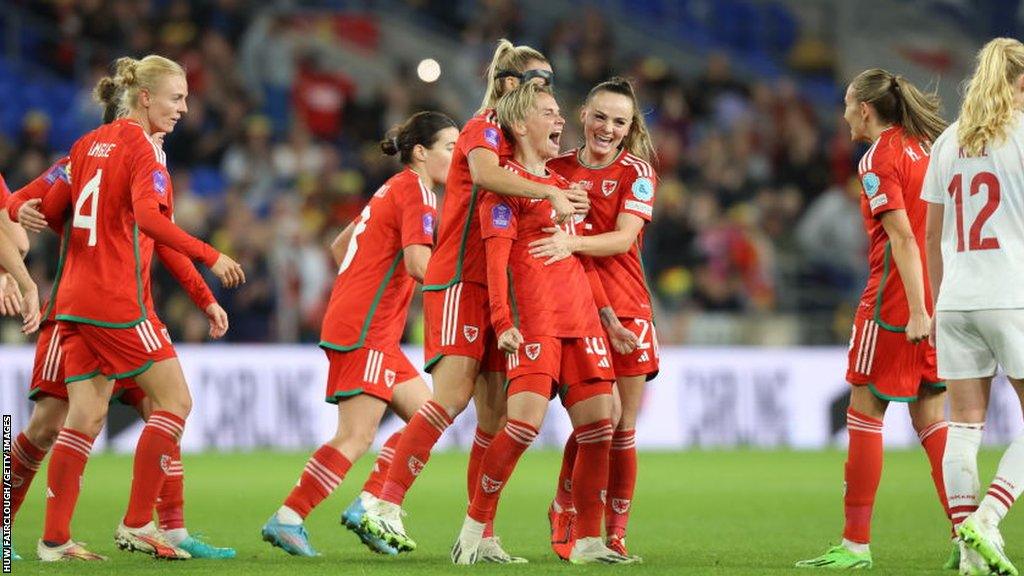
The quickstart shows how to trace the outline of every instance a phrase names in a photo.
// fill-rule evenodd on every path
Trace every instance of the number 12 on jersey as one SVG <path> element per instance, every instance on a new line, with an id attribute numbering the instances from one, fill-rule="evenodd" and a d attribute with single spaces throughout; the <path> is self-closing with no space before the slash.
<path id="1" fill-rule="evenodd" d="M 982 238 L 982 230 L 985 224 L 998 208 L 1000 203 L 1000 184 L 996 175 L 990 172 L 979 172 L 971 179 L 969 195 L 972 197 L 981 192 L 983 186 L 988 196 L 986 202 L 979 212 L 970 227 L 967 251 L 1000 249 L 999 241 L 995 236 Z M 963 175 L 958 173 L 954 176 L 947 189 L 953 200 L 955 208 L 957 243 L 957 252 L 965 252 L 964 221 L 965 217 L 964 210 Z"/>
<path id="2" fill-rule="evenodd" d="M 97 213 L 100 188 L 100 184 L 102 177 L 102 169 L 99 169 L 93 178 L 88 181 L 83 187 L 75 205 L 73 220 L 73 227 L 77 228 L 81 228 L 89 230 L 88 246 L 95 246 L 97 243 L 97 233 L 96 229 L 97 221 Z M 86 202 L 91 199 L 89 213 L 88 215 L 82 213 L 82 209 Z"/>

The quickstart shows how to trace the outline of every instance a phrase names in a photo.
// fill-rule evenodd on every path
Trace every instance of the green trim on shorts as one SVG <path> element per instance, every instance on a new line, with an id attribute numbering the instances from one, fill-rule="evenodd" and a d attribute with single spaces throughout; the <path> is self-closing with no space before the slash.
<path id="1" fill-rule="evenodd" d="M 452 278 L 444 284 L 426 285 L 421 286 L 421 292 L 440 291 L 444 290 L 462 281 L 462 277 L 467 243 L 469 234 L 472 227 L 473 220 L 480 218 L 476 213 L 476 205 L 478 200 L 479 190 L 479 186 L 474 184 L 471 190 L 471 194 L 467 213 L 467 217 L 464 224 L 459 246 L 455 272 Z M 437 248 L 435 243 L 435 253 Z"/>
<path id="2" fill-rule="evenodd" d="M 946 381 L 930 382 L 925 381 L 922 384 L 931 388 L 942 390 L 946 390 L 947 386 Z"/>
<path id="3" fill-rule="evenodd" d="M 432 358 L 427 361 L 424 366 L 424 372 L 431 373 L 434 368 L 446 355 L 442 353 L 439 353 Z"/>
<path id="4" fill-rule="evenodd" d="M 329 396 L 325 398 L 325 402 L 332 404 L 337 404 L 343 399 L 359 395 L 364 393 L 363 388 L 359 388 L 351 391 L 344 391 L 335 393 L 333 396 Z"/>
<path id="5" fill-rule="evenodd" d="M 873 383 L 867 383 L 866 385 L 873 394 L 880 399 L 884 400 L 905 403 L 915 402 L 918 398 L 917 395 L 906 397 L 889 396 L 882 393 L 877 389 Z"/>
<path id="6" fill-rule="evenodd" d="M 33 387 L 28 393 L 27 398 L 32 401 L 38 401 L 37 395 L 38 396 L 44 391 L 39 387 Z"/>
<path id="7" fill-rule="evenodd" d="M 148 360 L 141 366 L 133 370 L 126 372 L 107 376 L 107 380 L 115 380 L 119 379 L 132 378 L 147 371 L 155 362 L 152 360 Z"/>
<path id="8" fill-rule="evenodd" d="M 89 380 L 97 376 L 102 375 L 98 369 L 87 374 L 66 377 L 64 381 L 65 385 L 80 381 Z"/>

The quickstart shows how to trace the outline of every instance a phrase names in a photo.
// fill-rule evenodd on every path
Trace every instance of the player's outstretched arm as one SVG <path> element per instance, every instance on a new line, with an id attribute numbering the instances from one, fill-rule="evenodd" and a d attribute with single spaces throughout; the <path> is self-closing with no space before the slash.
<path id="1" fill-rule="evenodd" d="M 40 322 L 40 310 L 38 288 L 30 276 L 19 252 L 11 239 L 4 234 L 0 234 L 0 266 L 13 276 L 20 289 L 22 297 L 20 308 L 24 322 L 22 329 L 22 333 L 29 334 L 37 330 Z"/>
<path id="2" fill-rule="evenodd" d="M 881 223 L 889 239 L 892 256 L 903 283 L 908 305 L 910 310 L 910 318 L 906 327 L 906 336 L 909 341 L 916 343 L 928 339 L 931 323 L 925 302 L 924 275 L 919 248 L 905 210 L 898 209 L 885 212 L 881 217 Z"/>
<path id="3" fill-rule="evenodd" d="M 500 166 L 498 154 L 486 148 L 475 148 L 466 156 L 474 185 L 504 196 L 513 196 L 549 200 L 555 210 L 557 222 L 562 222 L 575 213 L 585 214 L 589 209 L 589 199 L 585 191 L 576 185 L 564 190 L 553 186 L 532 181 L 514 174 Z"/>
<path id="4" fill-rule="evenodd" d="M 612 231 L 594 235 L 582 236 L 570 235 L 560 228 L 553 226 L 542 230 L 551 236 L 537 240 L 530 243 L 530 254 L 536 258 L 546 259 L 545 264 L 551 264 L 575 254 L 593 257 L 605 257 L 627 253 L 636 241 L 645 223 L 641 218 L 632 214 L 620 213 L 616 221 L 616 228 Z"/>

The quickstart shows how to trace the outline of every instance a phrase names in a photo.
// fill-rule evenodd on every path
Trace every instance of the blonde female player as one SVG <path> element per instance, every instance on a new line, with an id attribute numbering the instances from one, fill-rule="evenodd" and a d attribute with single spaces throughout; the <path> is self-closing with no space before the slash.
<path id="1" fill-rule="evenodd" d="M 859 172 L 863 190 L 861 210 L 870 243 L 869 261 L 870 275 L 856 315 L 850 344 L 847 380 L 851 385 L 851 399 L 847 414 L 849 445 L 845 473 L 845 525 L 842 542 L 818 557 L 795 563 L 802 568 L 870 568 L 873 563 L 869 547 L 872 512 L 883 463 L 882 419 L 890 401 L 907 403 L 912 423 L 927 454 L 940 503 L 947 508 L 942 476 L 942 459 L 947 431 L 944 413 L 945 388 L 936 374 L 935 349 L 925 341 L 929 332 L 931 303 L 923 253 L 925 206 L 919 195 L 928 164 L 930 145 L 947 125 L 938 114 L 938 98 L 923 94 L 905 78 L 880 69 L 868 69 L 855 77 L 846 91 L 844 117 L 850 127 L 852 140 L 873 143 L 860 161 Z M 949 564 L 955 569 L 959 563 L 959 549 L 954 545 Z"/>
<path id="2" fill-rule="evenodd" d="M 325 350 L 330 364 L 325 401 L 338 405 L 338 427 L 335 436 L 317 450 L 308 461 L 297 485 L 262 529 L 263 539 L 293 555 L 316 556 L 303 523 L 308 514 L 340 485 L 351 466 L 370 446 L 384 412 L 390 406 L 402 419 L 409 420 L 430 397 L 431 392 L 399 347 L 415 283 L 422 281 L 431 253 L 437 213 L 434 189 L 442 185 L 448 173 L 458 133 L 457 124 L 439 112 L 419 112 L 407 120 L 393 137 L 382 142 L 382 150 L 389 155 L 399 154 L 405 168 L 386 182 L 374 195 L 354 223 L 323 322 L 320 346 Z"/>
<path id="3" fill-rule="evenodd" d="M 37 344 L 29 395 L 34 404 L 29 422 L 12 445 L 12 476 L 15 480 L 12 492 L 12 519 L 16 516 L 41 463 L 54 444 L 65 420 L 68 408 L 67 389 L 64 383 L 63 356 L 60 351 L 60 340 L 52 305 L 47 307 Z M 54 212 L 54 208 L 66 204 L 70 189 L 66 157 L 13 195 L 7 208 L 12 219 L 35 233 L 48 226 L 63 239 L 66 214 Z M 147 307 L 153 310 L 149 269 L 154 251 L 197 306 L 210 319 L 210 338 L 220 338 L 227 330 L 227 316 L 189 259 L 175 251 L 156 245 L 144 235 L 139 236 Z M 156 509 L 160 528 L 169 542 L 186 551 L 194 558 L 225 559 L 235 557 L 234 549 L 211 546 L 200 537 L 189 534 L 184 522 L 184 471 L 179 454 L 174 454 Z M 149 419 L 153 406 L 131 378 L 115 382 L 112 397 L 136 409 L 143 420 Z M 114 84 L 108 84 L 95 96 L 104 106 L 103 121 L 109 123 L 116 119 L 120 99 Z M 62 552 L 61 559 L 92 560 L 101 558 L 82 547 L 72 547 Z M 58 274 L 54 287 L 61 281 Z"/>
<path id="4" fill-rule="evenodd" d="M 67 420 L 57 438 L 48 473 L 47 528 L 37 550 L 41 558 L 61 555 L 64 550 L 76 546 L 67 529 L 78 497 L 81 478 L 97 430 L 112 393 L 113 380 L 133 377 L 154 406 L 143 431 L 136 449 L 128 511 L 115 533 L 115 541 L 120 548 L 172 559 L 190 558 L 188 552 L 171 544 L 152 522 L 153 508 L 166 480 L 165 468 L 175 455 L 191 405 L 190 394 L 167 331 L 145 301 L 139 234 L 207 264 L 227 288 L 245 282 L 239 264 L 179 229 L 171 220 L 171 182 L 164 163 L 164 155 L 152 135 L 172 132 L 177 121 L 186 111 L 187 84 L 184 71 L 176 62 L 152 54 L 140 60 L 119 58 L 115 77 L 100 80 L 99 92 L 112 83 L 121 91 L 122 117 L 81 137 L 71 149 L 71 192 L 67 207 L 71 212 L 71 224 L 66 235 L 66 255 L 56 299 L 58 327 L 62 340 L 69 405 Z"/>
<path id="5" fill-rule="evenodd" d="M 983 433 L 993 376 L 1000 365 L 1024 404 L 1024 289 L 1018 283 L 1024 271 L 1024 172 L 1020 161 L 1024 150 L 1024 45 L 1016 39 L 996 38 L 981 49 L 961 107 L 959 119 L 935 142 L 922 196 L 927 202 L 927 241 L 929 272 L 936 296 L 935 343 L 937 348 L 939 375 L 947 380 L 950 398 L 949 429 L 944 461 L 945 484 L 957 534 L 966 548 L 961 569 L 966 574 L 1018 574 L 1005 552 L 999 525 L 1024 488 L 1024 436 L 1018 436 L 1006 450 L 979 505 L 978 452 Z M 980 561 L 965 561 L 976 554 Z"/>
<path id="6" fill-rule="evenodd" d="M 624 78 L 613 78 L 595 86 L 587 96 L 580 114 L 584 135 L 584 145 L 549 161 L 548 168 L 588 191 L 591 202 L 590 211 L 584 221 L 581 235 L 571 236 L 555 226 L 551 236 L 532 243 L 531 254 L 549 263 L 573 253 L 590 257 L 608 296 L 610 307 L 601 309 L 601 320 L 615 344 L 617 332 L 625 330 L 635 344 L 624 350 L 613 344 L 611 354 L 621 406 L 621 413 L 612 442 L 605 520 L 608 547 L 626 556 L 625 536 L 637 475 L 635 428 L 645 384 L 658 374 L 658 345 L 654 327 L 651 300 L 640 259 L 644 225 L 652 219 L 657 177 L 651 164 L 655 151 L 632 84 Z M 565 560 L 572 549 L 572 477 L 578 444 L 574 435 L 566 443 L 555 499 L 549 510 L 553 550 Z"/>
<path id="7" fill-rule="evenodd" d="M 379 500 L 364 516 L 366 528 L 400 550 L 415 550 L 415 543 L 406 533 L 402 520 L 401 505 L 409 488 L 423 469 L 437 440 L 476 394 L 478 426 L 467 473 L 467 490 L 471 499 L 479 480 L 479 466 L 484 450 L 500 427 L 505 413 L 503 361 L 497 353 L 496 338 L 487 314 L 487 282 L 479 222 L 475 216 L 481 186 L 499 194 L 550 200 L 561 221 L 578 209 L 585 209 L 587 197 L 583 193 L 525 179 L 501 167 L 498 161 L 511 153 L 495 117 L 494 106 L 504 94 L 525 82 L 551 85 L 552 69 L 546 58 L 535 49 L 500 40 L 487 72 L 487 88 L 479 113 L 465 124 L 459 137 L 446 183 L 437 244 L 424 278 L 424 297 L 426 370 L 432 374 L 433 396 L 408 423 L 395 449 L 395 455 Z M 489 526 L 481 558 L 498 563 L 525 562 L 504 552 Z"/>

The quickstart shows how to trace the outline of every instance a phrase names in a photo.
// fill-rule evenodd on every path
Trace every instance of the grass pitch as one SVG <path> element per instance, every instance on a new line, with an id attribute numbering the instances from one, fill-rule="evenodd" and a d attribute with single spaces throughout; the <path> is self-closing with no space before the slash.
<path id="1" fill-rule="evenodd" d="M 630 550 L 644 557 L 644 565 L 576 567 L 562 563 L 549 551 L 546 509 L 552 496 L 559 463 L 558 453 L 528 450 L 504 494 L 496 527 L 508 551 L 530 558 L 530 565 L 453 567 L 447 557 L 465 512 L 465 453 L 436 454 L 407 499 L 406 529 L 419 543 L 419 551 L 390 559 L 372 554 L 338 523 L 339 514 L 358 492 L 373 458 L 369 454 L 353 468 L 344 484 L 307 521 L 313 545 L 324 555 L 316 559 L 293 558 L 261 541 L 259 530 L 296 481 L 308 454 L 259 453 L 186 455 L 186 517 L 190 530 L 203 533 L 213 544 L 234 546 L 240 555 L 236 560 L 165 563 L 116 550 L 111 538 L 126 505 L 131 463 L 125 456 L 97 455 L 90 461 L 73 528 L 74 537 L 112 560 L 102 564 L 44 565 L 32 559 L 14 563 L 14 574 L 103 574 L 344 575 L 527 574 L 593 574 L 615 572 L 646 575 L 709 574 L 752 575 L 809 573 L 791 568 L 794 561 L 817 555 L 841 537 L 843 452 L 764 452 L 760 451 L 640 453 L 640 474 L 629 536 Z M 888 452 L 876 509 L 872 547 L 876 574 L 950 574 L 940 569 L 949 552 L 948 526 L 935 497 L 925 456 L 921 451 Z M 46 469 L 41 470 L 14 528 L 15 549 L 31 559 L 42 528 Z M 1024 527 L 1015 513 L 1003 523 L 1010 557 L 1024 565 Z M 987 480 L 993 473 L 1000 453 L 988 451 L 982 453 L 981 474 Z"/>

